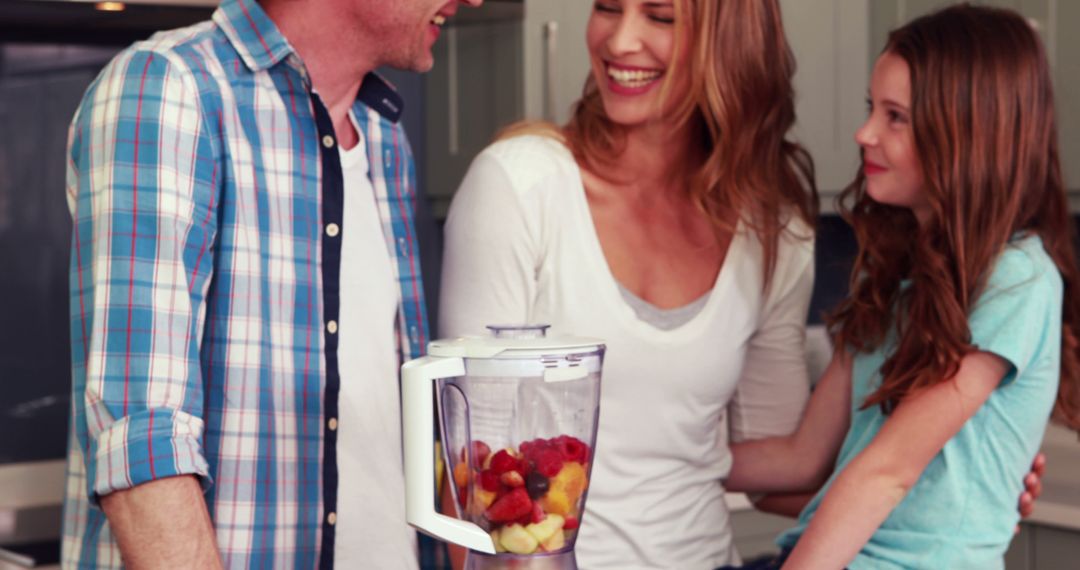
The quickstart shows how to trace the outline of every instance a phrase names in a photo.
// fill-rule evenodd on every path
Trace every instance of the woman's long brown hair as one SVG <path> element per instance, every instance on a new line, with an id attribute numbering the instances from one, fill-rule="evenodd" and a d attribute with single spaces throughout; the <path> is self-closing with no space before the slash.
<path id="1" fill-rule="evenodd" d="M 850 284 L 852 293 L 828 321 L 837 343 L 861 351 L 881 347 L 891 329 L 896 333 L 896 349 L 881 367 L 882 386 L 864 402 L 864 407 L 878 405 L 888 412 L 907 396 L 953 378 L 964 355 L 975 351 L 967 320 L 999 256 L 1014 235 L 1038 235 L 1064 280 L 1061 378 L 1054 416 L 1073 429 L 1080 429 L 1080 346 L 1077 341 L 1080 322 L 1080 277 L 1059 158 L 1052 83 L 1045 50 L 1037 34 L 1021 16 L 1006 10 L 960 4 L 918 19 L 892 32 L 884 51 L 906 60 L 911 73 L 911 111 L 915 146 L 933 216 L 920 228 L 910 210 L 875 203 L 868 195 L 862 173 L 841 196 L 842 209 L 860 244 Z M 900 287 L 905 278 L 911 286 Z"/>
<path id="2" fill-rule="evenodd" d="M 666 112 L 661 120 L 699 136 L 704 159 L 688 177 L 687 195 L 709 218 L 718 234 L 734 231 L 733 212 L 756 233 L 765 251 L 765 282 L 767 286 L 774 271 L 779 239 L 792 217 L 800 218 L 811 228 L 816 226 L 818 203 L 812 159 L 801 146 L 785 138 L 796 120 L 792 81 L 796 61 L 785 39 L 778 0 L 676 0 L 676 44 L 682 35 L 689 34 L 690 53 L 678 54 L 668 69 L 662 91 Z M 569 122 L 561 132 L 578 163 L 600 173 L 608 171 L 623 149 L 624 130 L 607 118 L 596 83 L 591 76 Z M 674 93 L 677 85 L 689 85 L 686 93 Z"/>

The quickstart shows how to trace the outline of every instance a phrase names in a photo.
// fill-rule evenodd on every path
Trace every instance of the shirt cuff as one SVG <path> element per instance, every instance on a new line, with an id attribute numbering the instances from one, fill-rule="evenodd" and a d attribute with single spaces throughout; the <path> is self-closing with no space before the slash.
<path id="1" fill-rule="evenodd" d="M 211 485 L 209 466 L 202 452 L 201 441 L 204 425 L 201 419 L 184 412 L 168 408 L 154 408 L 118 420 L 91 440 L 91 447 L 86 456 L 88 496 L 93 506 L 98 506 L 99 497 L 117 491 L 125 490 L 144 483 L 174 476 L 196 475 L 204 491 Z"/>

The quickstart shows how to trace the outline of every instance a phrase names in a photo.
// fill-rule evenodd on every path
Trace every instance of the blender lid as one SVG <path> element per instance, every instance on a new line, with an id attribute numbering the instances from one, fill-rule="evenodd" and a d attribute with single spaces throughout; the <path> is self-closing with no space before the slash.
<path id="1" fill-rule="evenodd" d="M 439 357 L 490 358 L 522 358 L 543 355 L 589 354 L 605 348 L 604 342 L 596 338 L 569 336 L 547 336 L 546 332 L 550 325 L 539 324 L 537 325 L 487 325 L 491 334 L 486 336 L 472 335 L 449 339 L 436 340 L 429 343 L 428 355 Z"/>

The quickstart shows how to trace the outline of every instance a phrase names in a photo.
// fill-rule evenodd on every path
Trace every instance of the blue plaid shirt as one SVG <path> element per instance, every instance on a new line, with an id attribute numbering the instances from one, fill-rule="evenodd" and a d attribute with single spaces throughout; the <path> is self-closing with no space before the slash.
<path id="1" fill-rule="evenodd" d="M 96 497 L 165 477 L 192 474 L 202 481 L 223 561 L 230 568 L 309 568 L 332 565 L 337 484 L 335 417 L 339 384 L 337 329 L 343 198 L 342 169 L 331 120 L 297 54 L 254 0 L 224 0 L 211 21 L 157 35 L 124 51 L 103 70 L 86 94 L 70 128 L 67 191 L 74 222 L 71 276 L 73 407 L 63 539 L 64 567 L 120 568 L 120 554 Z M 402 299 L 398 323 L 400 358 L 418 357 L 428 339 L 413 214 L 416 197 L 414 166 L 402 127 L 397 122 L 403 104 L 398 95 L 375 75 L 366 77 L 353 110 L 366 140 L 371 177 Z"/>

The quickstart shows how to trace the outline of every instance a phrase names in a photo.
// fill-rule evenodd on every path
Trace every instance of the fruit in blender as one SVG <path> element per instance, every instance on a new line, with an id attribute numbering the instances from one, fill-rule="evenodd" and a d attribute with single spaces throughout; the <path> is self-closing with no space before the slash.
<path id="1" fill-rule="evenodd" d="M 471 444 L 473 459 L 473 468 L 479 468 L 485 463 L 491 452 L 490 447 L 485 442 L 478 440 L 471 442 Z M 460 460 L 465 461 L 465 449 L 463 448 Z"/>
<path id="2" fill-rule="evenodd" d="M 493 455 L 490 464 L 490 470 L 496 474 L 500 475 L 506 472 L 515 470 L 520 471 L 521 469 L 519 460 L 511 454 L 512 450 L 503 449 Z"/>
<path id="3" fill-rule="evenodd" d="M 557 437 L 552 440 L 556 447 L 560 451 L 565 462 L 573 462 L 584 463 L 588 461 L 588 446 L 580 440 L 571 436 L 563 435 Z"/>
<path id="4" fill-rule="evenodd" d="M 467 486 L 470 470 L 467 464 L 462 462 L 454 466 L 453 473 L 454 483 L 459 487 Z"/>
<path id="5" fill-rule="evenodd" d="M 540 547 L 544 552 L 551 552 L 562 549 L 566 544 L 565 534 L 562 532 L 556 532 L 546 540 L 541 542 Z"/>
<path id="6" fill-rule="evenodd" d="M 521 525 L 515 523 L 502 528 L 499 533 L 499 542 L 508 552 L 516 554 L 530 554 L 534 552 L 539 545 L 539 541 Z"/>
<path id="7" fill-rule="evenodd" d="M 557 533 L 561 534 L 563 528 L 564 520 L 562 516 L 551 514 L 546 517 L 542 522 L 529 524 L 524 529 L 534 536 L 539 542 L 543 542 L 547 540 L 553 535 Z"/>
<path id="8" fill-rule="evenodd" d="M 525 480 L 519 472 L 515 470 L 509 471 L 502 474 L 499 479 L 501 483 L 512 488 L 525 486 Z"/>
<path id="9" fill-rule="evenodd" d="M 551 489 L 540 501 L 542 508 L 550 515 L 557 515 L 564 516 L 570 513 L 574 505 L 567 494 L 563 491 L 559 489 Z"/>
<path id="10" fill-rule="evenodd" d="M 499 529 L 495 529 L 490 532 L 490 535 L 495 547 L 496 553 L 503 553 L 507 552 L 506 548 L 501 544 L 501 540 L 500 533 Z"/>
<path id="11" fill-rule="evenodd" d="M 480 485 L 485 490 L 493 492 L 497 492 L 500 488 L 500 483 L 499 476 L 490 470 L 485 470 L 480 473 Z"/>
<path id="12" fill-rule="evenodd" d="M 485 516 L 493 522 L 510 522 L 531 514 L 532 508 L 532 501 L 523 487 L 519 487 L 497 499 L 485 512 Z"/>
<path id="13" fill-rule="evenodd" d="M 584 491 L 587 485 L 587 477 L 585 468 L 582 464 L 575 462 L 566 462 L 559 472 L 552 478 L 550 484 L 552 489 L 559 489 L 565 492 L 572 502 L 576 502 Z"/>
<path id="14" fill-rule="evenodd" d="M 484 513 L 493 503 L 496 500 L 497 496 L 495 492 L 488 491 L 481 488 L 482 489 L 476 489 L 472 497 L 472 509 L 468 512 L 478 515 Z"/>
<path id="15" fill-rule="evenodd" d="M 534 471 L 528 474 L 525 479 L 525 486 L 530 498 L 536 500 L 542 497 L 549 490 L 549 478 L 540 473 Z"/>

